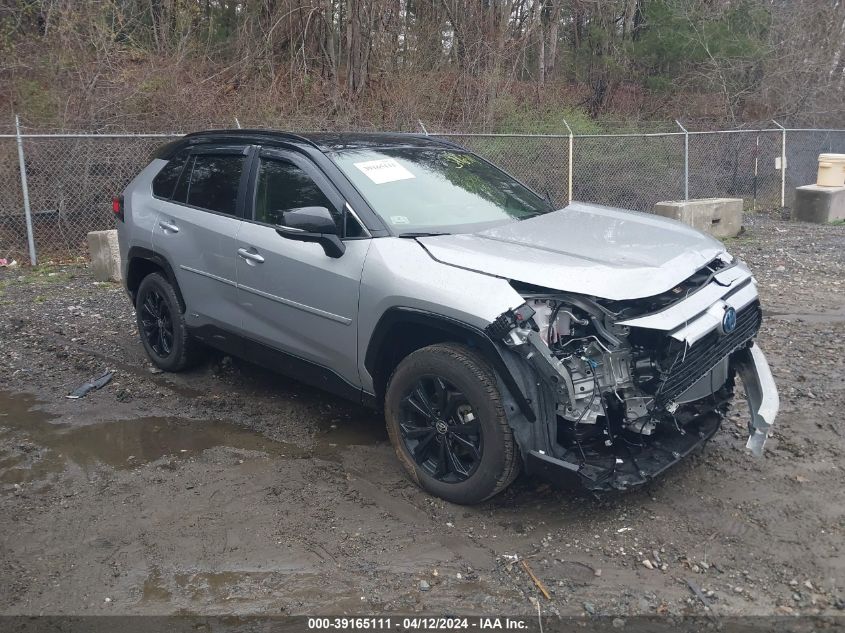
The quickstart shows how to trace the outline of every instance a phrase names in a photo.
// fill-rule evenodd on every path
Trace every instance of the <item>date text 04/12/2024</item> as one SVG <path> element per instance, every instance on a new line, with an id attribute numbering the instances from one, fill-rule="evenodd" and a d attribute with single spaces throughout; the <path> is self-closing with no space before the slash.
<path id="1" fill-rule="evenodd" d="M 375 630 L 452 630 L 523 630 L 528 628 L 528 623 L 524 619 L 504 617 L 420 617 L 393 618 L 389 617 L 350 617 L 328 618 L 308 618 L 308 630 L 356 630 L 360 631 Z"/>

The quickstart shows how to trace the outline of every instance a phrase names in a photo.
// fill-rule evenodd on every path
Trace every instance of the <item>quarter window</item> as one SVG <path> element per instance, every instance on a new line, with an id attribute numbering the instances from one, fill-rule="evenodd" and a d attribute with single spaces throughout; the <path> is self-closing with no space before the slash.
<path id="1" fill-rule="evenodd" d="M 276 225 L 285 225 L 284 213 L 292 209 L 313 206 L 327 207 L 332 214 L 339 228 L 342 228 L 341 219 L 334 206 L 314 181 L 304 170 L 290 162 L 278 160 L 262 160 L 259 169 L 255 205 L 255 221 Z"/>
<path id="2" fill-rule="evenodd" d="M 171 198 L 180 175 L 188 157 L 188 152 L 184 152 L 173 157 L 169 161 L 156 176 L 153 181 L 153 192 L 155 196 L 167 199 Z"/>
<path id="3" fill-rule="evenodd" d="M 241 155 L 225 155 L 199 154 L 194 156 L 188 177 L 181 179 L 188 184 L 184 191 L 177 191 L 176 197 L 192 206 L 230 215 L 236 215 L 238 189 L 245 158 Z M 181 182 L 179 190 L 183 189 Z"/>

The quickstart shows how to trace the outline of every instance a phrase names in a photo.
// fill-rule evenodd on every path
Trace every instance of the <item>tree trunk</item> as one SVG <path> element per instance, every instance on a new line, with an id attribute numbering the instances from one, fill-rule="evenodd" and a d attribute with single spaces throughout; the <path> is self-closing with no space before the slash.
<path id="1" fill-rule="evenodd" d="M 539 14 L 539 37 L 538 60 L 538 82 L 541 86 L 545 85 L 546 77 L 546 34 L 542 7 Z"/>
<path id="2" fill-rule="evenodd" d="M 347 71 L 346 76 L 348 93 L 352 96 L 358 94 L 362 82 L 361 53 L 361 39 L 360 20 L 361 0 L 347 0 L 346 19 L 346 43 Z"/>
<path id="3" fill-rule="evenodd" d="M 547 75 L 553 72 L 556 65 L 556 60 L 558 44 L 559 30 L 560 23 L 559 14 L 556 14 L 555 18 L 551 23 L 549 27 L 546 63 L 545 67 Z"/>

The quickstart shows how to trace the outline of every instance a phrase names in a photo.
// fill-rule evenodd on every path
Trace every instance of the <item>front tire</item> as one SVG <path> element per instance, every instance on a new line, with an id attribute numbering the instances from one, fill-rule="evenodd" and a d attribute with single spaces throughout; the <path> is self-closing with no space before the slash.
<path id="1" fill-rule="evenodd" d="M 136 300 L 136 316 L 138 329 L 144 348 L 153 364 L 164 371 L 177 372 L 194 363 L 198 356 L 197 343 L 189 334 L 175 290 L 169 281 L 161 273 L 152 273 L 145 277 L 138 288 Z"/>
<path id="2" fill-rule="evenodd" d="M 490 498 L 505 489 L 519 475 L 520 458 L 506 415 L 494 372 L 483 358 L 464 345 L 447 343 L 434 345 L 417 350 L 401 361 L 391 377 L 386 391 L 385 412 L 388 432 L 398 458 L 413 480 L 430 493 L 457 504 L 475 504 Z"/>

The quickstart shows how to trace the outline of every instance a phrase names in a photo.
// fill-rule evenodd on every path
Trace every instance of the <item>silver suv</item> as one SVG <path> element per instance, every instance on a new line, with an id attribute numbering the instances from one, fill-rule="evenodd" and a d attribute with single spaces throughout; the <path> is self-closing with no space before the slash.
<path id="1" fill-rule="evenodd" d="M 395 453 L 413 480 L 433 494 L 457 503 L 479 503 L 506 488 L 523 469 L 561 483 L 598 491 L 625 489 L 644 483 L 704 444 L 717 431 L 732 398 L 736 374 L 744 383 L 751 411 L 748 448 L 759 455 L 779 407 L 770 368 L 754 339 L 762 320 L 755 278 L 719 242 L 680 223 L 640 213 L 577 202 L 559 210 L 508 174 L 460 146 L 425 136 L 393 134 L 293 134 L 264 131 L 231 130 L 192 134 L 165 146 L 114 202 L 127 289 L 136 309 L 139 334 L 152 362 L 165 371 L 187 368 L 205 343 L 376 409 L 383 409 Z"/>

